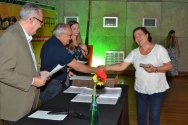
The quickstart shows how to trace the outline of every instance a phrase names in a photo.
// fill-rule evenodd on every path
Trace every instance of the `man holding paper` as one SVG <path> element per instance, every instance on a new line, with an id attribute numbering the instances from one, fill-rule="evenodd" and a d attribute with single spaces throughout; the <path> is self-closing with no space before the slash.
<path id="1" fill-rule="evenodd" d="M 27 3 L 21 8 L 19 17 L 20 17 L 19 21 L 18 21 L 13 25 L 8 28 L 0 37 L 0 117 L 3 121 L 3 125 L 13 125 L 15 121 L 16 121 L 27 114 L 31 111 L 36 108 L 39 96 L 39 91 L 38 87 L 44 86 L 48 78 L 42 78 L 39 76 L 49 72 L 42 71 L 44 72 L 39 72 L 36 61 L 35 57 L 35 53 L 33 52 L 31 43 L 32 37 L 41 26 L 43 21 L 43 16 L 42 9 L 38 6 L 34 4 Z"/>
<path id="2" fill-rule="evenodd" d="M 44 44 L 41 51 L 41 71 L 46 70 L 50 72 L 51 71 L 58 65 L 65 66 L 54 74 L 52 76 L 50 80 L 50 81 L 47 82 L 46 86 L 45 86 L 41 89 L 41 93 L 40 97 L 42 104 L 43 104 L 53 98 L 58 94 L 60 93 L 63 87 L 67 87 L 66 86 L 64 83 L 67 77 L 67 66 L 74 69 L 74 70 L 85 73 L 95 73 L 95 72 L 97 68 L 90 67 L 86 65 L 78 63 L 71 54 L 69 54 L 67 49 L 66 47 L 69 43 L 72 37 L 72 31 L 69 25 L 67 24 L 62 23 L 58 23 L 54 28 L 52 37 L 47 41 Z"/>

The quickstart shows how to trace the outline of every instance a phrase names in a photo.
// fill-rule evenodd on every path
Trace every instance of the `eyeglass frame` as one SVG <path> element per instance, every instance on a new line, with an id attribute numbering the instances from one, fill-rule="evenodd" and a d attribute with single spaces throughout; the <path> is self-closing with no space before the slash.
<path id="1" fill-rule="evenodd" d="M 42 26 L 44 23 L 44 22 L 39 19 L 35 17 L 32 17 L 35 19 L 39 21 Z"/>

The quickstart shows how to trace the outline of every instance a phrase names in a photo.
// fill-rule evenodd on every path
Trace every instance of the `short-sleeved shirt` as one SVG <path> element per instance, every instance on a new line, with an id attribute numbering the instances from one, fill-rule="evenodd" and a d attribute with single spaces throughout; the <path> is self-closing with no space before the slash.
<path id="1" fill-rule="evenodd" d="M 137 48 L 131 51 L 129 55 L 126 57 L 124 61 L 133 63 L 134 66 L 136 70 L 135 75 L 135 82 L 134 89 L 138 92 L 145 94 L 152 94 L 166 91 L 169 87 L 168 83 L 167 82 L 165 73 L 160 72 L 154 73 L 156 72 L 149 73 L 144 70 L 145 69 L 139 66 L 140 63 L 147 64 L 151 64 L 155 67 L 158 67 L 163 65 L 163 63 L 167 63 L 171 61 L 168 54 L 167 50 L 162 46 L 157 44 L 156 43 L 153 49 L 152 49 L 150 53 L 146 55 L 142 55 L 140 52 L 139 48 Z"/>
<path id="2" fill-rule="evenodd" d="M 50 72 L 52 70 L 59 64 L 63 66 L 64 65 L 66 66 L 52 76 L 52 79 L 62 80 L 62 81 L 66 79 L 67 77 L 67 67 L 66 65 L 70 63 L 74 58 L 69 54 L 67 49 L 65 47 L 61 41 L 54 36 L 52 36 L 49 40 L 44 43 L 41 50 L 41 56 L 40 54 L 41 60 L 41 71 L 42 71 L 46 70 Z"/>

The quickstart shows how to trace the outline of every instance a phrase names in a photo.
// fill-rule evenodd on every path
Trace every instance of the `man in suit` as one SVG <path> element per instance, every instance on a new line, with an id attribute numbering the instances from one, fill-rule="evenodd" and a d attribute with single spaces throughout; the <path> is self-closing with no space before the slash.
<path id="1" fill-rule="evenodd" d="M 42 9 L 38 6 L 33 4 L 27 3 L 22 8 L 20 12 L 20 20 L 13 25 L 8 28 L 0 37 L 0 119 L 2 119 L 4 125 L 12 125 L 16 121 L 27 114 L 33 109 L 35 108 L 38 100 L 39 95 L 39 91 L 38 87 L 45 85 L 47 78 L 42 78 L 39 76 L 44 74 L 48 73 L 47 71 L 39 72 L 36 61 L 35 55 L 32 50 L 32 46 L 30 43 L 32 39 L 32 35 L 36 34 L 37 29 L 41 27 L 42 23 L 43 16 Z"/>

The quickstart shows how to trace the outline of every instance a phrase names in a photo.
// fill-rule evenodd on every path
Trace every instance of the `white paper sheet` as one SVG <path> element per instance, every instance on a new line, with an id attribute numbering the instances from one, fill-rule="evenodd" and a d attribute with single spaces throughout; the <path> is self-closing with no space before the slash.
<path id="1" fill-rule="evenodd" d="M 108 104 L 115 105 L 117 103 L 118 97 L 117 98 L 115 97 L 101 97 L 99 96 L 96 101 L 97 101 L 98 104 Z"/>
<path id="2" fill-rule="evenodd" d="M 78 94 L 70 101 L 73 102 L 80 102 L 91 103 L 92 101 L 92 95 L 86 95 Z"/>
<path id="3" fill-rule="evenodd" d="M 70 80 L 92 80 L 92 76 L 79 76 L 75 75 L 71 77 L 70 76 Z"/>
<path id="4" fill-rule="evenodd" d="M 101 92 L 99 96 L 102 97 L 120 97 L 121 95 L 122 89 L 119 87 L 115 87 L 113 88 L 109 87 L 105 87 Z"/>
<path id="5" fill-rule="evenodd" d="M 66 67 L 64 66 L 66 65 L 62 66 L 58 64 L 51 72 L 40 77 L 42 78 L 46 78 L 53 75 L 55 73 L 64 67 Z"/>
<path id="6" fill-rule="evenodd" d="M 54 120 L 58 120 L 59 121 L 64 119 L 67 115 L 61 114 L 57 115 L 51 114 L 46 114 L 51 111 L 43 111 L 39 110 L 35 112 L 29 116 L 27 117 L 31 118 L 44 119 Z"/>
<path id="7" fill-rule="evenodd" d="M 92 95 L 93 93 L 93 89 L 91 88 L 87 88 L 87 86 L 81 94 L 86 95 Z"/>
<path id="8" fill-rule="evenodd" d="M 113 87 L 115 88 L 107 87 L 103 87 L 105 88 L 101 90 L 97 90 L 97 103 L 100 104 L 107 104 L 114 105 L 116 104 L 118 100 L 121 95 L 122 89 L 119 87 Z M 93 89 L 85 87 L 71 86 L 66 90 L 63 92 L 68 93 L 79 93 L 70 101 L 72 102 L 76 102 L 91 103 L 92 99 Z"/>
<path id="9" fill-rule="evenodd" d="M 75 86 L 71 86 L 65 90 L 64 93 L 81 93 L 85 91 L 86 87 L 79 87 Z"/>

